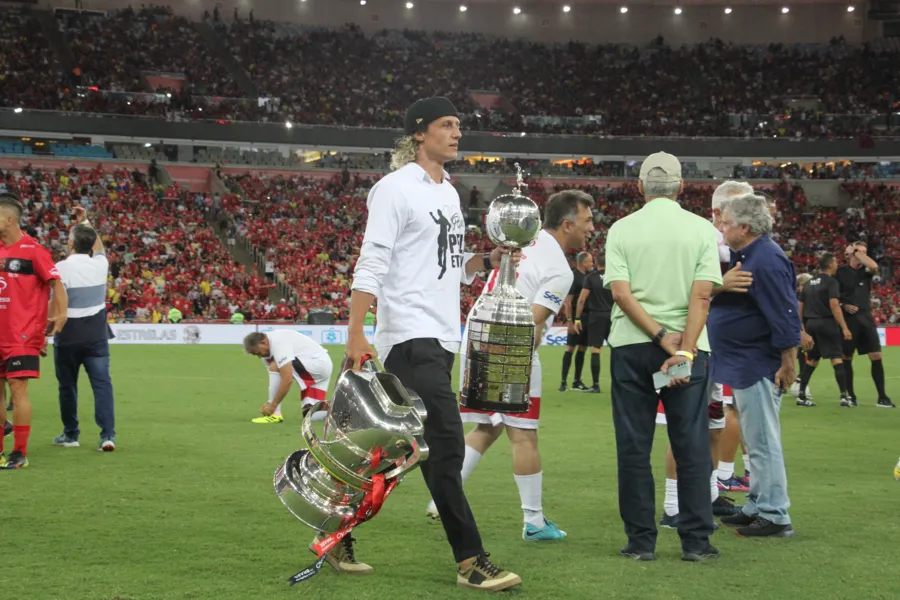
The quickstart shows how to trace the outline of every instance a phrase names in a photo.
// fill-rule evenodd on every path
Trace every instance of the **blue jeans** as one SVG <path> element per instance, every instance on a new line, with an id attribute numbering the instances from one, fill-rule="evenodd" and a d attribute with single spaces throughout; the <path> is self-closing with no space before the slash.
<path id="1" fill-rule="evenodd" d="M 94 394 L 95 420 L 101 431 L 100 438 L 115 438 L 114 397 L 110 374 L 110 363 L 109 344 L 107 340 L 87 344 L 59 346 L 54 347 L 54 359 L 59 388 L 59 400 L 61 417 L 64 427 L 64 433 L 77 440 L 80 434 L 77 412 L 78 378 L 81 366 L 85 368 Z"/>
<path id="2" fill-rule="evenodd" d="M 657 532 L 654 483 L 650 458 L 655 431 L 658 402 L 661 397 L 667 417 L 669 438 L 677 465 L 679 510 L 678 530 L 684 551 L 704 549 L 713 530 L 710 484 L 712 469 L 709 441 L 708 408 L 708 352 L 699 352 L 694 362 L 689 384 L 662 390 L 658 397 L 653 384 L 653 375 L 669 356 L 665 351 L 648 342 L 612 348 L 610 361 L 612 378 L 611 399 L 617 449 L 619 508 L 629 542 L 639 550 L 650 551 L 655 549 Z"/>
<path id="3" fill-rule="evenodd" d="M 733 389 L 733 397 L 738 410 L 740 427 L 748 449 L 751 475 L 750 490 L 742 512 L 749 516 L 760 516 L 780 525 L 791 524 L 788 510 L 790 503 L 787 492 L 787 482 L 781 437 L 780 423 L 781 393 L 769 379 L 763 378 L 752 386 L 744 389 Z"/>

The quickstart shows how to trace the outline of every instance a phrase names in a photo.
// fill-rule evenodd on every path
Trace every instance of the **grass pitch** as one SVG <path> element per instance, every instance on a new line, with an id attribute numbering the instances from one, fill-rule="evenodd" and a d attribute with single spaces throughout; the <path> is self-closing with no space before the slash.
<path id="1" fill-rule="evenodd" d="M 55 448 L 50 441 L 61 431 L 51 359 L 43 361 L 44 377 L 31 388 L 35 419 L 29 450 L 31 469 L 0 473 L 0 504 L 5 512 L 0 532 L 0 598 L 26 600 L 124 600 L 201 599 L 244 600 L 309 597 L 328 599 L 462 598 L 476 593 L 455 588 L 454 562 L 440 525 L 425 519 L 427 492 L 418 472 L 411 474 L 389 499 L 377 518 L 357 529 L 359 558 L 375 566 L 376 574 L 366 577 L 338 576 L 326 566 L 317 578 L 290 588 L 285 580 L 314 560 L 307 548 L 313 534 L 283 508 L 272 490 L 272 473 L 288 454 L 301 447 L 298 394 L 293 391 L 286 404 L 287 423 L 270 427 L 249 423 L 265 399 L 268 378 L 258 360 L 243 355 L 239 347 L 116 346 L 112 349 L 118 432 L 116 453 L 95 452 L 98 432 L 92 420 L 92 396 L 82 376 L 82 448 Z M 793 539 L 744 540 L 725 527 L 712 537 L 723 557 L 715 563 L 683 564 L 675 531 L 661 530 L 656 563 L 635 563 L 616 555 L 625 542 L 617 505 L 614 437 L 608 391 L 608 354 L 604 350 L 602 395 L 557 392 L 561 348 L 541 350 L 545 376 L 541 435 L 545 513 L 570 534 L 567 540 L 545 546 L 521 541 L 521 513 L 507 445 L 501 439 L 466 485 L 486 546 L 498 564 L 522 575 L 524 584 L 510 596 L 536 599 L 653 598 L 868 599 L 900 597 L 896 569 L 900 537 L 900 486 L 890 474 L 900 452 L 900 410 L 877 410 L 866 358 L 855 362 L 859 409 L 840 409 L 830 367 L 820 368 L 811 384 L 819 407 L 803 410 L 787 399 L 782 414 L 792 516 L 797 534 Z M 885 353 L 889 392 L 900 401 L 900 349 Z M 665 436 L 660 428 L 654 452 L 659 512 L 662 508 Z"/>

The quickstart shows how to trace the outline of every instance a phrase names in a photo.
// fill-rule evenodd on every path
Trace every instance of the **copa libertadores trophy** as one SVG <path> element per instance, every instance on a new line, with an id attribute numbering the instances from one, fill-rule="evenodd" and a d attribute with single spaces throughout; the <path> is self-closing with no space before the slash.
<path id="1" fill-rule="evenodd" d="M 525 413 L 529 407 L 529 383 L 532 367 L 535 330 L 531 302 L 516 290 L 516 270 L 507 253 L 502 256 L 498 279 L 492 290 L 482 295 L 476 303 L 469 318 L 467 343 L 467 356 L 461 390 L 461 404 L 468 408 L 503 413 Z M 495 198 L 490 205 L 486 219 L 486 229 L 489 239 L 496 245 L 513 250 L 529 246 L 537 237 L 541 228 L 540 211 L 535 202 L 522 193 L 523 175 L 517 162 L 517 183 L 512 192 Z"/>
<path id="2" fill-rule="evenodd" d="M 424 424 L 427 414 L 421 398 L 403 386 L 396 376 L 382 371 L 372 358 L 364 358 L 361 371 L 352 371 L 349 359 L 344 362 L 331 399 L 321 433 L 315 431 L 311 416 L 324 407 L 324 402 L 312 408 L 304 419 L 301 431 L 308 447 L 292 453 L 274 473 L 274 489 L 285 507 L 299 520 L 320 534 L 310 548 L 317 556 L 316 562 L 289 579 L 291 586 L 313 576 L 321 569 L 328 552 L 357 526 L 375 516 L 386 498 L 403 477 L 428 457 L 429 450 L 424 440 Z"/>

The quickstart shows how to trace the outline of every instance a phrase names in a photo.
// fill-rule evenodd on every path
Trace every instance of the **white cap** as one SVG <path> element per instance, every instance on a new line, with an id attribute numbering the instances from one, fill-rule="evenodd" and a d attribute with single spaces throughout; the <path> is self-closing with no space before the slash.
<path id="1" fill-rule="evenodd" d="M 639 176 L 642 181 L 648 181 L 648 173 L 653 169 L 658 168 L 663 170 L 666 174 L 666 178 L 656 177 L 652 178 L 654 182 L 669 182 L 680 181 L 682 178 L 682 169 L 680 161 L 674 156 L 665 152 L 658 152 L 648 156 L 642 163 Z"/>

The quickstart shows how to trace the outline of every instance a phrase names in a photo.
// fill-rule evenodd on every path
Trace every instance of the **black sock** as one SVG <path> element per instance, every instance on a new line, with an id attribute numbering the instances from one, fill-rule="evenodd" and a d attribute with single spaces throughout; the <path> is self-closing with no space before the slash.
<path id="1" fill-rule="evenodd" d="M 842 397 L 848 395 L 847 388 L 846 367 L 847 363 L 841 363 L 839 364 L 834 364 L 833 367 L 836 380 Z"/>
<path id="2" fill-rule="evenodd" d="M 575 369 L 574 382 L 581 382 L 582 374 L 584 364 L 584 360 L 585 350 L 578 350 L 575 355 Z"/>
<path id="3" fill-rule="evenodd" d="M 886 397 L 885 386 L 885 377 L 882 359 L 871 360 L 871 374 L 877 390 L 879 399 Z"/>
<path id="4" fill-rule="evenodd" d="M 591 358 L 591 370 L 593 385 L 593 387 L 599 387 L 600 363 L 600 357 L 599 353 L 592 353 Z"/>
<path id="5" fill-rule="evenodd" d="M 845 359 L 843 363 L 846 376 L 846 389 L 848 395 L 855 398 L 854 383 L 854 377 L 852 365 L 852 360 Z"/>
<path id="6" fill-rule="evenodd" d="M 567 382 L 572 360 L 572 351 L 567 350 L 564 354 L 562 368 L 562 383 L 564 384 Z"/>
<path id="7" fill-rule="evenodd" d="M 805 396 L 806 390 L 810 380 L 816 367 L 815 366 L 804 363 L 801 370 L 800 385 L 800 394 Z"/>

